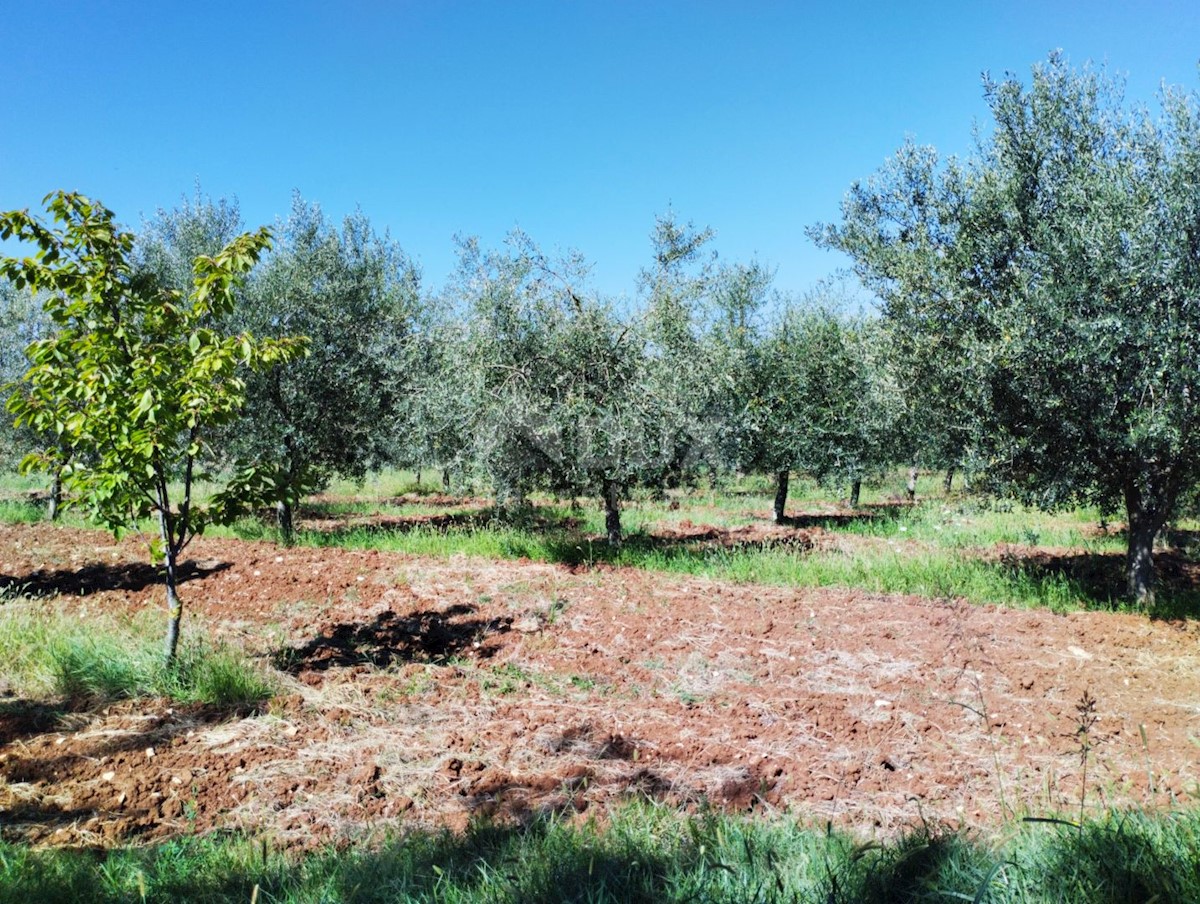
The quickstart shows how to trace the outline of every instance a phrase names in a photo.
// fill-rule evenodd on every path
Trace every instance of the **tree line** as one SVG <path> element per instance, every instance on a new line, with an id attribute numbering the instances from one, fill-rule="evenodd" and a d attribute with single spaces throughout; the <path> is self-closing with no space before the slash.
<path id="1" fill-rule="evenodd" d="M 277 226 L 274 245 L 232 290 L 232 303 L 213 325 L 222 332 L 274 338 L 306 336 L 307 353 L 264 371 L 247 373 L 239 416 L 213 434 L 207 453 L 218 471 L 256 460 L 259 491 L 274 496 L 285 535 L 298 501 L 337 478 L 360 479 L 379 467 L 440 468 L 447 490 L 482 482 L 494 493 L 498 517 L 518 517 L 534 491 L 600 499 L 606 508 L 610 542 L 621 542 L 620 505 L 633 488 L 665 489 L 736 471 L 770 471 L 786 486 L 788 471 L 799 471 L 848 488 L 893 463 L 904 400 L 888 370 L 885 330 L 877 318 L 850 313 L 836 292 L 822 289 L 796 299 L 771 291 L 772 274 L 759 264 L 720 264 L 710 249 L 713 233 L 665 216 L 656 220 L 637 303 L 605 299 L 589 286 L 587 261 L 575 253 L 549 257 L 526 234 L 514 233 L 497 249 L 484 249 L 476 239 L 460 239 L 458 269 L 441 292 L 425 292 L 417 269 L 398 244 L 376 233 L 360 213 L 337 225 L 297 195 L 290 216 Z M 245 230 L 235 203 L 197 196 L 146 221 L 130 247 L 130 269 L 175 292 L 188 287 L 194 260 L 218 252 Z M 56 328 L 44 310 L 10 281 L 2 291 L 7 374 L 16 378 L 29 364 L 19 349 Z M 27 426 L 7 434 L 10 448 L 38 444 Z M 785 516 L 781 495 L 775 516 Z"/>
<path id="2" fill-rule="evenodd" d="M 225 474 L 232 498 L 274 503 L 286 539 L 298 501 L 338 477 L 357 479 L 384 465 L 440 469 L 447 489 L 484 480 L 495 496 L 497 517 L 519 517 L 533 491 L 597 498 L 605 508 L 608 540 L 621 543 L 621 504 L 636 487 L 658 491 L 735 471 L 770 472 L 776 479 L 775 518 L 785 518 L 789 474 L 800 471 L 839 489 L 856 505 L 861 481 L 900 464 L 970 474 L 974 486 L 1048 508 L 1084 503 L 1126 513 L 1130 595 L 1152 604 L 1154 539 L 1193 499 L 1198 469 L 1195 398 L 1200 391 L 1200 108 L 1195 93 L 1164 89 L 1160 116 L 1124 104 L 1119 81 L 1053 54 L 1025 83 L 1013 76 L 983 84 L 994 123 L 967 160 L 941 160 L 934 149 L 907 144 L 872 177 L 850 187 L 838 221 L 809 230 L 818 244 L 846 252 L 879 309 L 858 311 L 833 284 L 796 297 L 773 290 L 771 270 L 756 262 L 722 262 L 713 252 L 713 233 L 669 214 L 656 219 L 634 299 L 607 299 L 590 285 L 588 262 L 577 253 L 549 254 L 519 231 L 496 249 L 460 238 L 456 271 L 443 288 L 430 290 L 401 246 L 358 213 L 336 224 L 299 196 L 273 238 L 229 254 L 246 233 L 236 203 L 197 196 L 146 221 L 136 237 L 120 232 L 80 196 L 55 195 L 50 211 L 67 225 L 57 232 L 22 211 L 3 215 L 4 231 L 40 245 L 39 257 L 5 259 L 0 287 L 0 366 L 9 380 L 52 363 L 65 325 L 85 346 L 92 312 L 70 309 L 78 293 L 145 298 L 132 318 L 146 326 L 157 305 L 201 304 L 172 327 L 185 344 L 242 336 L 220 375 L 233 396 L 200 441 L 170 440 L 186 452 L 163 478 Z M 80 483 L 105 452 L 72 441 L 71 416 L 89 390 L 60 383 L 74 407 L 37 406 L 20 383 L 9 406 L 20 422 L 4 436 L 10 450 L 39 450 L 28 462 Z M 213 281 L 221 302 L 195 297 L 205 278 Z M 132 399 L 134 425 L 158 404 Z"/>

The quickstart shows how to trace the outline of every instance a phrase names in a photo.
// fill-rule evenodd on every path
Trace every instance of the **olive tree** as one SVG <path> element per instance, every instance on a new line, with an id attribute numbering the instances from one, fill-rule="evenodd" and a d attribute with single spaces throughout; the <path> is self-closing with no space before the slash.
<path id="1" fill-rule="evenodd" d="M 435 465 L 441 469 L 443 493 L 450 493 L 454 488 L 454 474 L 465 477 L 472 465 L 472 446 L 473 428 L 478 412 L 470 393 L 463 384 L 465 365 L 469 358 L 465 325 L 452 317 L 442 318 L 433 304 L 428 304 L 408 344 L 407 355 L 409 390 L 404 399 L 403 416 L 395 426 L 397 457 L 405 463 L 420 468 Z"/>
<path id="2" fill-rule="evenodd" d="M 713 292 L 719 278 L 714 255 L 710 250 L 714 230 L 679 222 L 672 211 L 657 218 L 651 235 L 653 264 L 638 275 L 643 306 L 640 327 L 646 338 L 648 359 L 644 380 L 645 393 L 652 402 L 653 435 L 656 439 L 657 474 L 647 471 L 644 481 L 661 489 L 677 486 L 706 469 L 712 471 L 723 464 L 729 438 L 724 428 L 728 425 L 730 356 L 721 333 L 713 330 L 714 316 L 719 324 L 723 313 L 713 305 Z"/>
<path id="3" fill-rule="evenodd" d="M 376 234 L 362 213 L 346 218 L 338 229 L 328 222 L 318 207 L 296 196 L 289 218 L 278 227 L 279 241 L 252 276 L 231 322 L 238 328 L 273 337 L 297 333 L 310 337 L 309 354 L 248 378 L 245 418 L 227 431 L 226 448 L 233 457 L 263 461 L 275 500 L 283 542 L 292 542 L 294 509 L 304 496 L 324 488 L 333 477 L 358 480 L 393 456 L 394 423 L 401 419 L 400 405 L 406 392 L 406 358 L 410 324 L 419 303 L 419 272 L 395 242 Z"/>
<path id="4" fill-rule="evenodd" d="M 49 326 L 39 298 L 35 294 L 18 290 L 8 279 L 0 279 L 0 389 L 14 386 L 30 366 L 25 351 L 30 343 L 47 335 Z M 38 444 L 38 436 L 28 428 L 18 428 L 6 419 L 0 419 L 0 466 L 13 467 Z M 56 495 L 52 490 L 50 503 L 53 509 Z"/>
<path id="5" fill-rule="evenodd" d="M 44 311 L 54 326 L 51 334 L 28 345 L 29 370 L 8 404 L 18 423 L 52 439 L 22 463 L 29 469 L 60 468 L 71 497 L 87 506 L 92 516 L 116 533 L 151 515 L 158 519 L 159 539 L 151 545 L 153 556 L 164 563 L 168 619 L 164 655 L 169 665 L 175 657 L 183 611 L 177 588 L 177 568 L 182 550 L 209 524 L 238 515 L 256 475 L 252 464 L 240 469 L 206 506 L 194 499 L 195 484 L 203 478 L 212 432 L 236 419 L 244 398 L 243 370 L 266 368 L 298 357 L 304 349 L 301 339 L 258 340 L 249 334 L 225 335 L 213 326 L 232 311 L 236 281 L 253 267 L 270 241 L 266 229 L 237 237 L 217 254 L 194 259 L 189 293 L 164 287 L 154 274 L 131 265 L 134 236 L 116 226 L 112 212 L 80 194 L 58 192 L 45 198 L 52 224 L 21 210 L 0 214 L 0 238 L 14 237 L 37 247 L 32 257 L 0 259 L 0 272 L 18 287 L 46 293 Z M 60 452 L 64 446 L 75 453 L 64 463 Z"/>
<path id="6" fill-rule="evenodd" d="M 642 481 L 647 470 L 661 471 L 653 429 L 653 400 L 645 391 L 645 340 L 639 325 L 619 316 L 614 307 L 588 289 L 588 264 L 576 253 L 547 257 L 526 235 L 513 233 L 502 250 L 483 250 L 475 239 L 461 240 L 459 273 L 448 291 L 457 301 L 458 322 L 442 324 L 438 353 L 428 356 L 433 366 L 416 407 L 426 420 L 427 442 L 440 444 L 442 462 L 461 457 L 490 478 L 502 518 L 520 511 L 530 490 L 538 488 L 572 496 L 598 496 L 604 503 L 607 540 L 616 547 L 622 541 L 621 504 L 627 489 Z M 464 444 L 461 454 L 454 449 L 455 441 Z"/>
<path id="7" fill-rule="evenodd" d="M 824 483 L 850 486 L 850 505 L 857 506 L 862 479 L 894 462 L 893 429 L 903 407 L 892 378 L 881 325 L 874 319 L 852 316 L 829 306 L 825 291 L 818 290 L 802 298 L 782 301 L 759 343 L 744 419 L 743 467 L 766 470 L 777 475 L 773 514 L 776 521 L 784 521 L 791 471 L 802 472 Z"/>
<path id="8" fill-rule="evenodd" d="M 941 161 L 933 149 L 906 145 L 876 176 L 853 186 L 843 202 L 841 223 L 813 230 L 819 242 L 849 253 L 860 276 L 882 299 L 884 315 L 919 353 L 918 362 L 961 411 L 983 474 L 994 488 L 1012 491 L 1028 502 L 1047 507 L 1086 503 L 1127 512 L 1129 595 L 1142 606 L 1153 605 L 1153 543 L 1200 472 L 1200 353 L 1200 100 L 1194 92 L 1164 88 L 1160 116 L 1126 105 L 1119 82 L 1090 68 L 1074 69 L 1057 53 L 1035 68 L 1027 85 L 1012 75 L 998 82 L 985 77 L 984 90 L 994 123 L 968 160 Z"/>

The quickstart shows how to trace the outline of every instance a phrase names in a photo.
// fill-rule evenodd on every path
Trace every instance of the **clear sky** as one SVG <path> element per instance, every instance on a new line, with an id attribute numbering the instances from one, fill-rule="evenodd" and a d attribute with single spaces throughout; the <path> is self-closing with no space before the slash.
<path id="1" fill-rule="evenodd" d="M 777 268 L 777 287 L 801 292 L 845 263 L 806 240 L 804 227 L 837 218 L 839 201 L 852 182 L 873 172 L 909 135 L 946 153 L 970 151 L 972 123 L 984 117 L 980 72 L 1023 74 L 1057 47 L 1076 65 L 1092 59 L 1128 76 L 1128 97 L 1153 103 L 1160 81 L 1200 88 L 1200 2 L 1185 2 L 833 2 L 636 2 L 579 0 L 464 2 L 90 0 L 5 0 L 0 7 L 0 130 L 0 208 L 36 207 L 53 188 L 77 189 L 104 202 L 129 226 L 194 192 L 237 198 L 249 227 L 286 215 L 294 189 L 337 219 L 359 207 L 421 263 L 428 287 L 440 286 L 454 266 L 454 234 L 475 234 L 491 246 L 517 225 L 547 249 L 578 248 L 593 262 L 596 288 L 613 295 L 633 293 L 638 269 L 649 261 L 652 218 L 671 206 L 680 218 L 713 227 L 722 260 L 758 259 Z"/>

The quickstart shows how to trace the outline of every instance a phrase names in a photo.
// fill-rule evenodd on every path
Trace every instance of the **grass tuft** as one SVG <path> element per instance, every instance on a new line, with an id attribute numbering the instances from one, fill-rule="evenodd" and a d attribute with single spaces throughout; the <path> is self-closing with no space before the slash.
<path id="1" fill-rule="evenodd" d="M 89 707 L 117 700 L 148 696 L 165 697 L 181 703 L 198 703 L 229 710 L 247 710 L 259 706 L 274 694 L 275 686 L 267 672 L 238 650 L 201 641 L 181 645 L 175 664 L 168 668 L 163 663 L 157 620 L 146 618 L 123 620 L 103 615 L 76 616 L 43 600 L 18 597 L 7 601 L 0 610 L 0 673 L 14 692 L 30 698 L 57 697 L 73 707 Z"/>

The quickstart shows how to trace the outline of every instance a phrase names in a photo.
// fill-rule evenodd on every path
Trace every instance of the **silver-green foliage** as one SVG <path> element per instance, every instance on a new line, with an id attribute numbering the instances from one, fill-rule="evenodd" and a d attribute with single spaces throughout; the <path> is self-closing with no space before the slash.
<path id="1" fill-rule="evenodd" d="M 1129 579 L 1132 596 L 1145 603 L 1152 601 L 1152 542 L 1200 473 L 1200 355 L 1200 100 L 1193 92 L 1165 88 L 1159 118 L 1124 103 L 1119 83 L 1092 69 L 1075 70 L 1055 54 L 1024 84 L 1014 77 L 984 83 L 994 125 L 967 161 L 940 161 L 934 150 L 907 145 L 874 177 L 853 187 L 843 204 L 841 224 L 818 231 L 819 241 L 850 253 L 860 276 L 883 298 L 886 317 L 909 342 L 908 360 L 935 377 L 945 405 L 969 411 L 970 441 L 991 484 L 1042 506 L 1096 504 L 1110 511 L 1124 505 L 1129 523 Z"/>
<path id="2" fill-rule="evenodd" d="M 279 228 L 279 242 L 252 276 L 233 321 L 240 327 L 264 335 L 304 334 L 310 337 L 309 355 L 248 379 L 245 417 L 229 434 L 227 448 L 234 458 L 266 462 L 277 498 L 289 510 L 304 495 L 324 487 L 334 477 L 358 480 L 393 455 L 395 434 L 408 388 L 407 355 L 412 320 L 419 301 L 419 272 L 394 242 L 376 233 L 362 213 L 346 218 L 338 229 L 327 221 L 319 207 L 295 196 L 290 216 Z"/>
<path id="3" fill-rule="evenodd" d="M 45 336 L 49 328 L 49 321 L 42 309 L 42 300 L 28 292 L 17 290 L 9 280 L 0 277 L 0 395 L 7 395 L 4 389 L 20 379 L 30 364 L 24 352 L 30 343 Z M 27 428 L 16 428 L 9 418 L 0 418 L 0 466 L 13 466 L 37 446 L 37 435 Z"/>
<path id="4" fill-rule="evenodd" d="M 587 288 L 586 265 L 576 254 L 552 260 L 523 234 L 514 233 L 503 251 L 484 251 L 474 239 L 461 242 L 459 272 L 452 287 L 459 323 L 444 323 L 439 334 L 445 343 L 426 387 L 422 411 L 434 411 L 436 399 L 449 404 L 430 436 L 446 447 L 445 439 L 457 437 L 464 447 L 461 455 L 489 477 L 501 507 L 519 507 L 530 490 L 540 487 L 568 495 L 604 495 L 614 516 L 623 489 L 640 479 L 656 447 L 644 384 L 645 357 L 643 333 Z M 458 399 L 445 399 L 449 390 Z"/>

